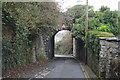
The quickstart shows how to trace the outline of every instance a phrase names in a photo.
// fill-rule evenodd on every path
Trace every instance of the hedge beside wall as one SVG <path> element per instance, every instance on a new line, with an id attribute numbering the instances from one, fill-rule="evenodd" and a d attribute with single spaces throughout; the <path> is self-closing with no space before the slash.
<path id="1" fill-rule="evenodd" d="M 94 31 L 89 31 L 88 40 L 88 47 L 87 51 L 88 49 L 87 53 L 88 51 L 87 57 L 88 55 L 87 60 L 87 62 L 88 66 L 92 69 L 97 76 L 99 76 L 99 70 L 98 72 L 99 68 L 99 55 L 100 47 L 99 40 L 100 42 L 99 37 L 113 37 L 115 36 L 111 33 L 106 32 Z"/>

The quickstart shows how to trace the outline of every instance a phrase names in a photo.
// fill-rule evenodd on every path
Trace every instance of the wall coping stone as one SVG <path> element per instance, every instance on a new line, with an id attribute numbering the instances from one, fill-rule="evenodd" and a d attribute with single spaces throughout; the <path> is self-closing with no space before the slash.
<path id="1" fill-rule="evenodd" d="M 104 40 L 111 41 L 115 41 L 120 42 L 120 38 L 118 37 L 99 37 L 100 40 Z"/>

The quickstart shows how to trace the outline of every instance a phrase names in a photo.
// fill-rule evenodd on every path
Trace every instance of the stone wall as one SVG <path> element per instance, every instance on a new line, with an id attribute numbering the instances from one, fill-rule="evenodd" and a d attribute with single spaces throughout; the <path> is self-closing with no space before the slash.
<path id="1" fill-rule="evenodd" d="M 93 48 L 92 47 L 88 47 L 87 52 L 87 64 L 96 75 L 98 76 L 99 74 L 98 69 L 99 71 L 99 58 L 98 54 L 93 52 Z"/>
<path id="2" fill-rule="evenodd" d="M 50 37 L 47 41 L 46 46 L 47 49 L 46 50 L 46 55 L 47 59 L 53 59 L 54 57 L 54 36 Z"/>
<path id="3" fill-rule="evenodd" d="M 120 39 L 116 38 L 109 38 L 101 37 L 100 39 L 100 43 L 101 47 L 99 57 L 99 75 L 100 77 L 109 78 L 120 78 L 120 69 L 119 71 L 120 65 Z"/>
<path id="4" fill-rule="evenodd" d="M 45 47 L 43 39 L 43 37 L 44 36 L 40 35 L 33 41 L 31 48 L 32 48 L 32 53 L 31 51 L 32 55 L 32 60 L 31 58 L 32 62 L 34 62 L 39 61 L 37 60 L 41 58 L 39 57 L 45 57 L 46 56 L 45 53 Z"/>
<path id="5" fill-rule="evenodd" d="M 75 38 L 73 38 L 73 56 L 75 56 L 76 50 L 75 42 Z"/>
<path id="6" fill-rule="evenodd" d="M 49 35 L 43 34 L 39 34 L 36 38 L 32 43 L 31 48 L 32 52 L 31 50 L 32 57 L 31 59 L 33 63 L 34 62 L 44 59 L 52 59 L 54 57 L 53 53 L 54 49 L 53 51 L 54 46 L 54 42 L 52 41 L 54 41 L 53 37 L 52 37 Z"/>
<path id="7" fill-rule="evenodd" d="M 73 38 L 73 55 L 74 57 L 82 62 L 86 61 L 85 60 L 84 47 L 84 43 L 81 39 L 77 38 Z"/>

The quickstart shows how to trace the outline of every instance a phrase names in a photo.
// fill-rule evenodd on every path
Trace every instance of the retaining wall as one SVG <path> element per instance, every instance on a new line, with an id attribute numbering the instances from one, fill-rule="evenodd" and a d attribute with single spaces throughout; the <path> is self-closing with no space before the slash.
<path id="1" fill-rule="evenodd" d="M 120 78 L 120 39 L 116 38 L 117 37 L 111 38 L 101 37 L 100 40 L 100 45 L 101 47 L 99 57 L 99 75 L 100 77 L 111 78 Z"/>

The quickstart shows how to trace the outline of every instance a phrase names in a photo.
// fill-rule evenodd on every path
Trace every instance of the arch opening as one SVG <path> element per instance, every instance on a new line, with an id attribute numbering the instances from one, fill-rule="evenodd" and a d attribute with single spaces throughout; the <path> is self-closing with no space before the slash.
<path id="1" fill-rule="evenodd" d="M 73 57 L 81 61 L 81 62 L 85 62 L 84 46 L 85 45 L 84 40 L 83 42 L 80 38 L 76 38 L 72 36 L 72 32 L 70 30 L 64 29 L 65 30 L 62 29 L 60 30 L 56 30 L 54 34 L 50 39 L 48 43 L 49 43 L 48 46 L 48 50 L 49 48 L 48 52 L 49 51 L 47 55 L 48 60 L 49 59 L 53 59 L 55 57 L 72 57 L 73 59 Z M 59 41 L 61 44 L 61 41 L 63 45 L 64 43 L 64 46 L 60 48 L 60 46 Z M 62 34 L 62 38 L 61 38 L 58 40 L 57 41 L 56 36 L 60 37 L 61 37 Z M 68 36 L 66 37 L 63 36 L 68 35 L 69 35 L 69 39 Z M 68 34 L 65 34 L 66 31 Z M 60 36 L 59 35 L 60 33 Z M 56 43 L 57 42 L 59 43 Z M 67 42 L 69 43 L 66 43 Z M 69 44 L 70 43 L 72 44 Z M 69 47 L 66 47 L 67 46 Z"/>
<path id="2" fill-rule="evenodd" d="M 58 31 L 54 36 L 54 57 L 73 57 L 73 42 L 72 35 L 71 31 L 67 30 L 60 30 L 62 31 Z"/>
<path id="3" fill-rule="evenodd" d="M 84 41 L 83 41 L 79 38 L 74 38 L 76 37 L 72 36 L 72 32 L 68 29 L 59 29 L 61 30 L 56 30 L 53 35 L 50 39 L 48 43 L 48 47 L 49 51 L 48 49 L 49 52 L 47 54 L 47 58 L 49 59 L 53 59 L 55 57 L 73 57 L 77 59 L 82 62 L 85 62 L 85 58 L 84 47 L 85 44 Z M 59 39 L 57 41 L 56 37 L 57 35 Z M 60 45 L 61 42 L 63 45 Z M 67 37 L 63 37 L 66 35 Z M 64 33 L 69 33 L 67 34 Z M 69 35 L 69 39 L 68 36 L 68 35 Z M 69 44 L 70 43 L 72 44 Z"/>

